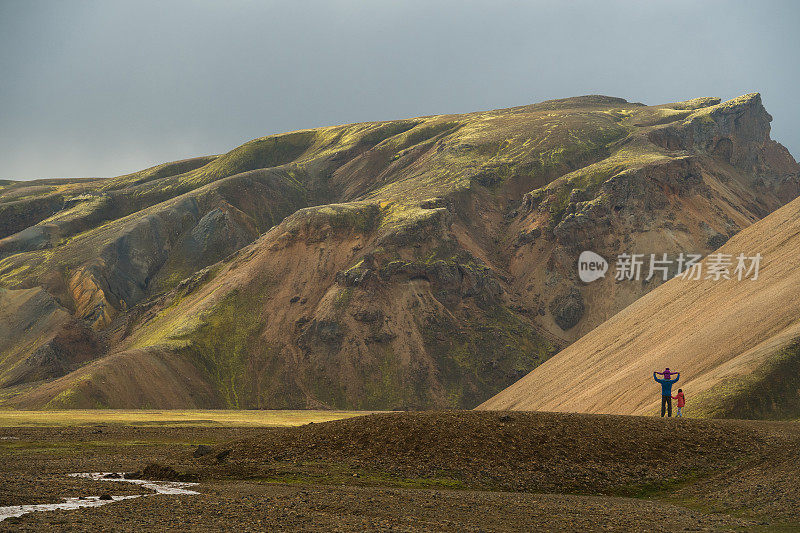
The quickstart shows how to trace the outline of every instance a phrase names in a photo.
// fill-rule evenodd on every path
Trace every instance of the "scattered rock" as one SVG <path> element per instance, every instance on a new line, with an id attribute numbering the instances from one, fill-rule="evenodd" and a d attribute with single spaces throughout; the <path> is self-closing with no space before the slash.
<path id="1" fill-rule="evenodd" d="M 368 344 L 376 343 L 380 344 L 389 342 L 397 337 L 397 335 L 389 332 L 381 331 L 381 332 L 367 336 L 365 340 L 365 344 L 370 345 Z"/>
<path id="2" fill-rule="evenodd" d="M 518 245 L 522 245 L 530 243 L 534 241 L 540 237 L 542 233 L 540 228 L 534 228 L 529 231 L 519 234 L 517 241 Z"/>
<path id="3" fill-rule="evenodd" d="M 383 312 L 379 309 L 364 309 L 352 313 L 353 318 L 359 322 L 370 323 L 379 321 L 383 319 Z"/>
<path id="4" fill-rule="evenodd" d="M 304 316 L 302 317 L 301 317 L 295 321 L 295 329 L 299 331 L 303 329 L 303 327 L 311 320 L 308 316 Z"/>
<path id="5" fill-rule="evenodd" d="M 549 309 L 557 325 L 564 331 L 568 330 L 575 326 L 580 320 L 584 314 L 585 308 L 581 293 L 576 289 L 572 289 L 568 294 L 559 296 L 553 299 L 550 303 Z"/>
<path id="6" fill-rule="evenodd" d="M 729 238 L 727 235 L 722 234 L 718 233 L 709 237 L 706 244 L 712 250 L 716 250 L 727 242 Z"/>
<path id="7" fill-rule="evenodd" d="M 106 492 L 99 497 L 99 500 L 104 501 L 108 501 L 113 500 L 112 496 Z"/>
<path id="8" fill-rule="evenodd" d="M 125 479 L 140 479 L 160 481 L 193 481 L 196 476 L 189 474 L 184 474 L 180 473 L 170 466 L 153 463 L 149 463 L 143 470 L 134 472 L 125 473 L 122 477 Z"/>
<path id="9" fill-rule="evenodd" d="M 423 209 L 447 208 L 447 200 L 440 197 L 435 197 L 437 198 L 432 198 L 425 200 L 420 203 L 420 207 Z"/>
<path id="10" fill-rule="evenodd" d="M 200 444 L 202 445 L 198 445 L 193 454 L 193 457 L 198 458 L 202 457 L 211 453 L 212 453 L 212 448 L 211 446 Z"/>
<path id="11" fill-rule="evenodd" d="M 338 272 L 335 279 L 338 284 L 349 287 L 362 285 L 374 278 L 375 274 L 371 268 L 363 267 L 354 267 L 346 271 L 342 271 Z"/>
<path id="12" fill-rule="evenodd" d="M 345 334 L 345 330 L 344 325 L 334 320 L 312 320 L 310 324 L 297 339 L 297 344 L 302 348 L 309 348 L 321 343 L 329 347 L 336 348 L 340 346 Z"/>

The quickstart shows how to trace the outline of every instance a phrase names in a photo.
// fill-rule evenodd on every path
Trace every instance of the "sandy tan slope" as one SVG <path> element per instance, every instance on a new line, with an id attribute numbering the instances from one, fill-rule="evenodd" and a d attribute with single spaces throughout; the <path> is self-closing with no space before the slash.
<path id="1" fill-rule="evenodd" d="M 631 414 L 655 414 L 659 406 L 660 387 L 652 380 L 652 372 L 667 367 L 681 371 L 680 385 L 690 399 L 686 411 L 697 414 L 711 414 L 721 399 L 744 395 L 738 402 L 767 402 L 766 408 L 780 409 L 782 402 L 796 402 L 796 340 L 800 333 L 800 201 L 796 200 L 733 237 L 719 252 L 726 254 L 761 254 L 763 258 L 758 280 L 690 281 L 676 278 L 640 299 L 505 390 L 480 405 L 479 409 L 539 410 Z M 768 369 L 781 366 L 784 375 L 777 375 Z"/>

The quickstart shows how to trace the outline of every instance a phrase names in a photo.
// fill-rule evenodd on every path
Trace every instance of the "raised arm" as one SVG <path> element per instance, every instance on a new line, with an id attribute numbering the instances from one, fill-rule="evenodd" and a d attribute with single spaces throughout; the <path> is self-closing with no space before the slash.
<path id="1" fill-rule="evenodd" d="M 680 373 L 676 373 L 676 377 L 673 381 L 673 382 L 677 382 L 680 378 Z"/>

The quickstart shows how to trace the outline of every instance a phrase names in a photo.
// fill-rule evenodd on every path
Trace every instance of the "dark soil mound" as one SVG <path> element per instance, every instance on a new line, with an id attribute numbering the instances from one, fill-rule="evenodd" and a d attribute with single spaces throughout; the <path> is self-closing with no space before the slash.
<path id="1" fill-rule="evenodd" d="M 265 431 L 262 436 L 244 439 L 216 448 L 217 454 L 229 451 L 223 464 L 212 455 L 197 460 L 206 476 L 271 477 L 290 464 L 297 473 L 309 472 L 312 465 L 328 472 L 352 469 L 354 476 L 378 472 L 407 479 L 444 478 L 456 480 L 462 486 L 531 491 L 584 492 L 634 494 L 674 484 L 678 481 L 722 470 L 751 454 L 761 454 L 769 442 L 765 434 L 749 426 L 726 421 L 705 421 L 616 416 L 523 412 L 421 412 L 379 414 L 299 427 Z"/>
<path id="2" fill-rule="evenodd" d="M 150 463 L 145 468 L 140 471 L 126 473 L 123 477 L 126 479 L 141 479 L 159 481 L 195 481 L 195 475 L 180 473 L 170 466 L 163 465 L 155 463 Z"/>

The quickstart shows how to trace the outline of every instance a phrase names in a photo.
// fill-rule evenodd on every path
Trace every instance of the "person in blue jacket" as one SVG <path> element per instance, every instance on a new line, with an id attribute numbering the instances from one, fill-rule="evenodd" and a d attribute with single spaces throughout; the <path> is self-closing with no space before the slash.
<path id="1" fill-rule="evenodd" d="M 678 381 L 680 377 L 680 373 L 675 373 L 675 379 L 662 379 L 657 377 L 657 372 L 653 372 L 653 379 L 660 384 L 662 388 L 662 394 L 661 417 L 664 417 L 665 413 L 668 413 L 668 417 L 672 417 L 672 392 L 671 394 L 672 385 Z"/>

